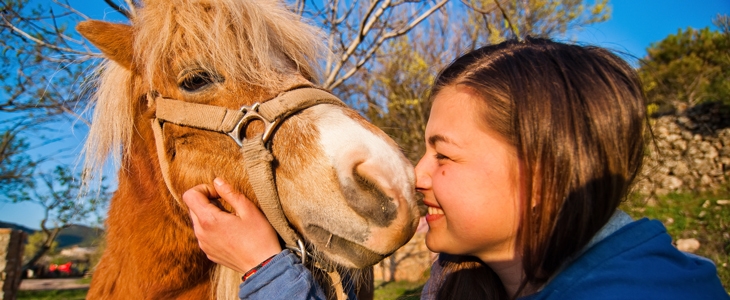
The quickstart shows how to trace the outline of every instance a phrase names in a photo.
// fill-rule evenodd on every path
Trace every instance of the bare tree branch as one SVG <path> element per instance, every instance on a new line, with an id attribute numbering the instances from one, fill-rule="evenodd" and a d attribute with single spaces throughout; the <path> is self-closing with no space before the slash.
<path id="1" fill-rule="evenodd" d="M 390 3 L 390 0 L 387 0 L 373 16 L 373 12 L 378 6 L 379 1 L 373 1 L 367 10 L 364 17 L 361 20 L 357 36 L 352 40 L 343 54 L 332 70 L 327 70 L 329 74 L 324 83 L 324 87 L 330 89 L 337 87 L 333 83 L 342 68 L 356 50 L 361 44 L 375 21 L 380 17 Z"/>
<path id="2" fill-rule="evenodd" d="M 62 52 L 84 55 L 91 56 L 96 56 L 100 57 L 99 54 L 93 53 L 88 52 L 78 51 L 74 49 L 63 47 L 59 47 L 36 38 L 12 24 L 4 15 L 0 14 L 3 21 L 3 25 L 18 34 L 29 40 L 34 42 L 39 45 L 47 48 Z"/>
<path id="3" fill-rule="evenodd" d="M 466 0 L 461 0 L 462 3 L 474 11 L 479 13 L 485 15 L 492 13 L 494 11 L 495 7 L 487 8 L 480 8 L 470 2 Z"/>
<path id="4" fill-rule="evenodd" d="M 392 7 L 393 3 L 389 0 L 381 3 L 377 1 L 372 2 L 366 11 L 364 16 L 361 20 L 358 32 L 354 39 L 350 42 L 342 55 L 332 68 L 330 64 L 326 65 L 328 74 L 323 85 L 325 88 L 332 89 L 336 88 L 348 79 L 366 64 L 380 48 L 385 41 L 399 37 L 406 34 L 419 24 L 444 6 L 449 0 L 442 0 L 433 5 L 427 10 L 414 18 L 406 25 L 401 28 L 382 33 L 367 47 L 352 67 L 342 73 L 343 68 L 353 55 L 366 39 L 366 35 L 370 34 L 377 21 L 381 19 L 387 10 Z M 382 20 L 384 23 L 388 20 Z"/>
<path id="5" fill-rule="evenodd" d="M 522 37 L 520 36 L 519 31 L 516 25 L 516 23 L 512 22 L 510 17 L 509 16 L 506 11 L 499 2 L 500 1 L 496 0 L 494 2 L 500 11 L 504 19 L 507 23 L 511 31 L 514 36 L 518 41 L 522 41 Z"/>
<path id="6" fill-rule="evenodd" d="M 104 2 L 112 8 L 126 17 L 126 18 L 131 19 L 132 15 L 132 13 L 126 9 L 118 5 L 112 0 L 104 0 Z M 130 5 L 130 7 L 135 7 L 132 5 Z"/>

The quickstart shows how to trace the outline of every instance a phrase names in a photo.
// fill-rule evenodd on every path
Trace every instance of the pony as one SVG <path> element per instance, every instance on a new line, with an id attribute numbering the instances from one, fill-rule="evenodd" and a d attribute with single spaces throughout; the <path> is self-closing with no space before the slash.
<path id="1" fill-rule="evenodd" d="M 317 79 L 317 62 L 323 40 L 315 27 L 306 23 L 280 3 L 271 1 L 222 0 L 145 0 L 138 4 L 129 25 L 90 20 L 77 24 L 77 31 L 102 52 L 104 58 L 98 69 L 95 88 L 93 120 L 85 146 L 85 170 L 98 171 L 110 155 L 119 163 L 118 188 L 111 199 L 106 222 L 106 249 L 94 270 L 88 299 L 235 299 L 241 274 L 210 262 L 198 246 L 186 206 L 179 200 L 183 191 L 202 183 L 209 183 L 216 177 L 224 178 L 255 203 L 261 204 L 247 173 L 246 158 L 236 139 L 222 133 L 162 120 L 160 99 L 170 99 L 194 107 L 181 113 L 182 118 L 196 118 L 205 121 L 215 118 L 195 107 L 219 107 L 227 113 L 251 110 L 277 96 L 300 87 L 313 87 Z M 289 228 L 301 236 L 303 259 L 307 252 L 325 269 L 358 270 L 375 264 L 405 244 L 415 232 L 419 216 L 412 167 L 393 140 L 350 108 L 329 101 L 292 113 L 279 123 L 268 143 L 275 184 L 273 193 L 278 195 L 281 212 Z M 268 128 L 257 120 L 239 128 L 240 140 L 253 139 Z"/>

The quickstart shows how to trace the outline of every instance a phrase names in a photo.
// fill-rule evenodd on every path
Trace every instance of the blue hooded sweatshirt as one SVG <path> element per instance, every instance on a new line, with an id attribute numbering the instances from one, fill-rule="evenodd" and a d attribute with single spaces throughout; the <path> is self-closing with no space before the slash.
<path id="1" fill-rule="evenodd" d="M 327 299 L 322 289 L 313 277 L 312 273 L 302 265 L 300 258 L 287 248 L 280 253 L 274 256 L 272 260 L 239 286 L 239 299 L 292 300 L 323 300 Z M 356 299 L 355 291 L 354 287 L 345 273 L 342 278 L 344 287 L 349 299 Z"/>
<path id="2" fill-rule="evenodd" d="M 709 259 L 679 251 L 671 244 L 672 240 L 662 223 L 655 220 L 642 219 L 627 224 L 588 248 L 554 277 L 538 293 L 519 299 L 524 300 L 575 299 L 730 299 L 720 282 L 715 265 Z"/>

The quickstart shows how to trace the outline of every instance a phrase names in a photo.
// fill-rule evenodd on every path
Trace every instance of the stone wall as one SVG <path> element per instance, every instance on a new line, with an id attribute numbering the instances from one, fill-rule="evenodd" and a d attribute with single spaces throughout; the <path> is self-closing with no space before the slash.
<path id="1" fill-rule="evenodd" d="M 0 299 L 6 300 L 15 299 L 21 280 L 21 271 L 24 247 L 24 241 L 26 237 L 25 233 L 21 231 L 4 228 L 0 228 L 0 287 L 3 287 L 0 291 Z"/>
<path id="2" fill-rule="evenodd" d="M 661 195 L 674 192 L 715 190 L 727 186 L 730 175 L 730 107 L 719 103 L 706 103 L 691 108 L 679 114 L 658 117 L 651 120 L 655 142 L 649 142 L 642 172 L 636 186 L 637 191 L 644 194 L 654 194 Z"/>

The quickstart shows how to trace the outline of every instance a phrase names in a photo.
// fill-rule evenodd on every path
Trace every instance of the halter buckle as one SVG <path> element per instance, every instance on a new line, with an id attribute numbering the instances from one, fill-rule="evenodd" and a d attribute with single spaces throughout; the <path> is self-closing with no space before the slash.
<path id="1" fill-rule="evenodd" d="M 272 121 L 267 119 L 258 112 L 260 105 L 258 102 L 248 106 L 242 106 L 240 109 L 244 114 L 240 121 L 235 126 L 232 131 L 227 133 L 241 148 L 245 139 L 245 130 L 251 121 L 259 120 L 264 123 L 264 131 L 262 137 L 264 144 L 270 139 L 274 130 L 278 125 L 279 121 L 278 119 Z"/>

